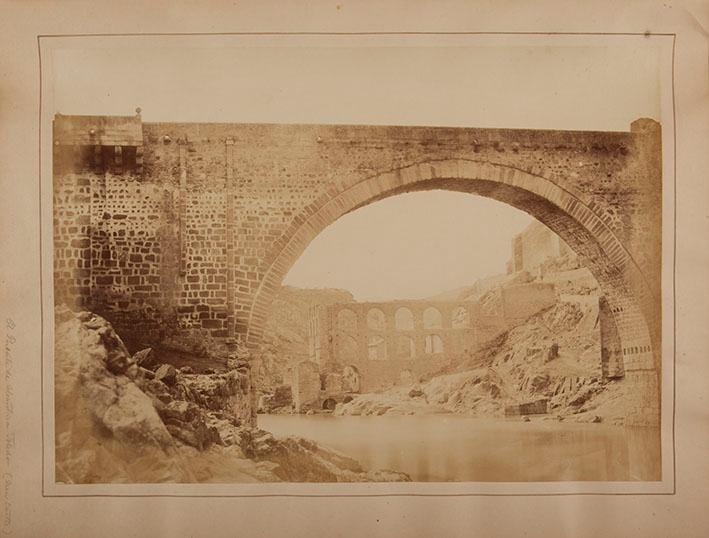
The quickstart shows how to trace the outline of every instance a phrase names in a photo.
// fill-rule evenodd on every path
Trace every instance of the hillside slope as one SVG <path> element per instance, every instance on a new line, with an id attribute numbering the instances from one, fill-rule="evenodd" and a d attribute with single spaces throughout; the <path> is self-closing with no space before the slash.
<path id="1" fill-rule="evenodd" d="M 591 421 L 606 420 L 616 423 L 621 422 L 626 408 L 625 386 L 622 381 L 604 383 L 600 376 L 600 339 L 597 302 L 581 296 L 578 301 L 565 300 L 532 316 L 524 323 L 503 334 L 485 348 L 465 358 L 458 364 L 410 386 L 394 388 L 379 394 L 363 394 L 336 408 L 335 413 L 340 415 L 405 414 L 450 412 L 482 417 L 503 416 L 506 406 L 546 399 L 550 414 L 555 417 L 573 416 L 575 420 Z"/>

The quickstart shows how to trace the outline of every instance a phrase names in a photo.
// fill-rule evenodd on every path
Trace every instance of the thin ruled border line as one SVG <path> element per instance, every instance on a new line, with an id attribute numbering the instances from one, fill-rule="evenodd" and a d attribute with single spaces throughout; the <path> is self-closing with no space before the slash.
<path id="1" fill-rule="evenodd" d="M 41 395 L 42 497 L 107 497 L 250 498 L 285 497 L 299 498 L 320 497 L 501 497 L 562 496 L 596 496 L 677 495 L 676 465 L 676 377 L 677 317 L 676 296 L 677 236 L 677 137 L 675 71 L 677 33 L 635 32 L 560 32 L 460 31 L 446 32 L 424 31 L 399 31 L 395 32 L 179 32 L 44 34 L 37 34 L 39 77 L 39 135 L 38 139 L 39 157 L 39 232 L 41 343 L 40 349 Z M 672 364 L 673 378 L 671 440 L 672 438 L 672 491 L 668 493 L 656 492 L 635 493 L 621 492 L 507 493 L 449 493 L 445 494 L 423 493 L 341 494 L 209 494 L 203 495 L 181 494 L 82 494 L 50 495 L 45 493 L 44 376 L 45 335 L 44 324 L 44 290 L 42 246 L 43 242 L 42 225 L 42 83 L 41 38 L 48 38 L 191 36 L 192 36 L 440 36 L 507 35 L 558 36 L 650 36 L 672 37 L 671 81 L 673 138 L 673 239 L 672 288 L 673 306 Z M 518 483 L 529 484 L 534 482 Z"/>

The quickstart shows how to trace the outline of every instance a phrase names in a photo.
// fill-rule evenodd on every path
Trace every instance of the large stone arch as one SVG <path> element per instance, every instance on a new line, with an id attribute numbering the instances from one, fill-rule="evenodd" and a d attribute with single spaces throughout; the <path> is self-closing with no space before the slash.
<path id="1" fill-rule="evenodd" d="M 658 374 L 660 362 L 660 322 L 657 310 L 659 291 L 654 289 L 627 248 L 614 232 L 611 219 L 596 209 L 589 196 L 567 186 L 563 187 L 549 179 L 515 167 L 491 162 L 458 158 L 424 161 L 376 174 L 357 182 L 333 181 L 329 188 L 293 220 L 290 226 L 272 246 L 266 257 L 265 273 L 254 297 L 247 324 L 246 343 L 251 349 L 259 345 L 271 302 L 284 276 L 310 243 L 321 231 L 343 215 L 356 209 L 387 197 L 407 192 L 441 189 L 469 193 L 487 197 L 509 204 L 532 215 L 556 233 L 573 249 L 599 282 L 615 322 L 621 345 L 626 375 L 637 380 L 646 388 L 641 405 L 643 414 L 657 414 L 659 410 Z"/>

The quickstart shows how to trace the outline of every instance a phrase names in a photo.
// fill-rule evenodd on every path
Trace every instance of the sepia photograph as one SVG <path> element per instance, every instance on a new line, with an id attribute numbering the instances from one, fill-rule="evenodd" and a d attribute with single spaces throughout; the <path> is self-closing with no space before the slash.
<path id="1" fill-rule="evenodd" d="M 421 40 L 385 36 L 363 43 L 347 38 L 297 40 L 193 38 L 189 39 L 113 38 L 97 42 L 51 43 L 46 52 L 51 88 L 44 111 L 51 117 L 52 274 L 53 357 L 50 369 L 53 401 L 51 445 L 55 484 L 314 482 L 660 482 L 662 477 L 663 286 L 663 189 L 662 56 L 667 39 L 638 36 L 608 41 L 559 38 L 554 46 L 528 38 Z M 503 86 L 510 99 L 489 99 Z M 544 100 L 554 91 L 555 106 Z"/>
<path id="2" fill-rule="evenodd" d="M 699 538 L 707 536 L 709 478 L 707 397 L 709 182 L 709 77 L 707 0 L 539 0 L 535 3 L 470 0 L 367 2 L 139 1 L 0 2 L 0 183 L 0 535 L 15 537 L 160 537 L 475 536 Z"/>

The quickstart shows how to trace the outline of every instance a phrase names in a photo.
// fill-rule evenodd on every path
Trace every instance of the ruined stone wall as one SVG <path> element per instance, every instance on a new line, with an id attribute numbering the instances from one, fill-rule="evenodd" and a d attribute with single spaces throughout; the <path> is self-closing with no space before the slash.
<path id="1" fill-rule="evenodd" d="M 502 309 L 495 314 L 486 313 L 479 301 L 449 302 L 420 300 L 337 304 L 317 307 L 311 310 L 309 322 L 309 345 L 311 361 L 317 363 L 321 371 L 341 373 L 347 367 L 353 367 L 359 373 L 362 391 L 376 391 L 400 384 L 408 384 L 451 364 L 465 356 L 469 356 L 502 333 L 519 324 L 540 310 L 553 305 L 557 300 L 553 284 L 531 282 L 502 289 Z"/>
<path id="2" fill-rule="evenodd" d="M 321 392 L 321 380 L 318 365 L 311 361 L 302 361 L 295 366 L 293 370 L 292 386 L 293 404 L 296 412 L 302 412 L 311 409 L 319 409 L 319 405 Z"/>
<path id="3" fill-rule="evenodd" d="M 482 315 L 478 302 L 402 301 L 392 301 L 381 303 L 347 303 L 323 306 L 312 310 L 310 328 L 311 360 L 317 363 L 322 372 L 342 373 L 347 368 L 352 368 L 358 373 L 362 392 L 382 390 L 395 385 L 411 383 L 431 374 L 471 353 L 509 328 L 510 320 L 503 317 Z M 378 317 L 383 322 L 379 325 L 372 323 Z"/>
<path id="4" fill-rule="evenodd" d="M 513 238 L 511 258 L 509 262 L 510 272 L 526 271 L 535 272 L 550 258 L 554 258 L 570 252 L 569 247 L 553 232 L 538 221 L 534 221 L 522 232 Z"/>

